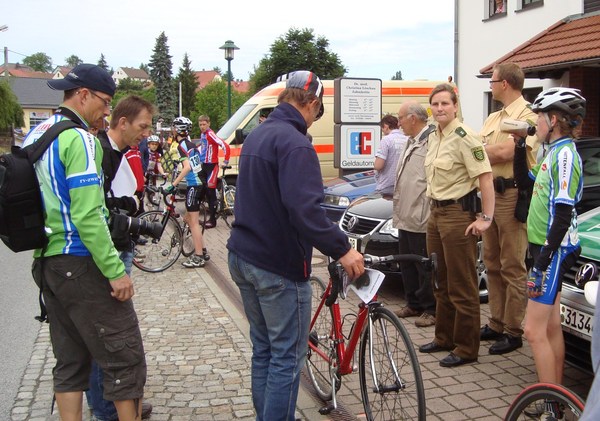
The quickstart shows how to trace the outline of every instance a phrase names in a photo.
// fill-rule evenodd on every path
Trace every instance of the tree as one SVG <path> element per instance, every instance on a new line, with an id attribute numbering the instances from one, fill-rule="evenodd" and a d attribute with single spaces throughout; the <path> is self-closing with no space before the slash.
<path id="1" fill-rule="evenodd" d="M 139 67 L 140 69 L 145 71 L 148 74 L 150 74 L 150 70 L 147 64 L 143 63 L 141 63 Z"/>
<path id="2" fill-rule="evenodd" d="M 278 76 L 296 70 L 309 70 L 315 73 L 322 79 L 332 79 L 343 76 L 347 70 L 341 63 L 338 55 L 329 51 L 329 41 L 323 37 L 315 37 L 312 29 L 306 28 L 302 30 L 291 28 L 285 35 L 279 38 L 271 45 L 270 54 L 261 59 L 249 81 L 253 93 L 275 81 Z"/>
<path id="3" fill-rule="evenodd" d="M 392 76 L 391 80 L 403 80 L 402 73 L 401 71 L 397 71 L 395 75 L 393 76 Z"/>
<path id="4" fill-rule="evenodd" d="M 149 63 L 150 71 L 150 77 L 156 88 L 156 102 L 159 112 L 159 117 L 161 117 L 167 122 L 171 122 L 175 116 L 175 99 L 172 76 L 172 57 L 169 53 L 169 48 L 167 44 L 167 37 L 163 31 L 158 37 Z"/>
<path id="5" fill-rule="evenodd" d="M 75 67 L 78 65 L 83 63 L 83 61 L 76 55 L 71 55 L 65 59 L 66 65 L 68 67 L 74 68 Z"/>
<path id="6" fill-rule="evenodd" d="M 208 115 L 211 121 L 211 128 L 216 131 L 222 127 L 228 119 L 227 110 L 227 83 L 223 80 L 216 80 L 209 83 L 201 90 L 196 95 L 195 108 L 191 113 L 190 118 L 194 123 L 200 115 Z M 248 98 L 248 94 L 242 94 L 232 89 L 232 110 L 239 108 Z M 199 129 L 195 123 L 191 132 L 193 136 L 199 136 Z"/>
<path id="7" fill-rule="evenodd" d="M 12 126 L 20 127 L 24 126 L 23 110 L 19 104 L 17 99 L 7 81 L 5 80 L 0 82 L 0 129 L 6 129 Z"/>
<path id="8" fill-rule="evenodd" d="M 182 64 L 176 79 L 176 83 L 177 87 L 181 82 L 181 97 L 182 105 L 181 107 L 183 116 L 189 116 L 194 107 L 196 92 L 199 84 L 196 78 L 195 73 L 191 68 L 191 61 L 190 61 L 187 53 L 185 53 Z"/>
<path id="9" fill-rule="evenodd" d="M 109 67 L 106 61 L 105 57 L 103 53 L 101 53 L 101 55 L 98 61 L 97 65 L 107 71 L 109 70 Z"/>
<path id="10" fill-rule="evenodd" d="M 26 57 L 23 61 L 23 65 L 24 64 L 32 68 L 33 70 L 43 72 L 52 72 L 52 60 L 49 56 L 42 52 L 39 52 Z"/>

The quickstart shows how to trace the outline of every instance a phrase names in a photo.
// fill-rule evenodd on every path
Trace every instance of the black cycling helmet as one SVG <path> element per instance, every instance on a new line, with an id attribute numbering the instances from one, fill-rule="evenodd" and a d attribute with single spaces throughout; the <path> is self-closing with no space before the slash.
<path id="1" fill-rule="evenodd" d="M 176 117 L 173 121 L 172 125 L 177 133 L 178 134 L 183 136 L 187 136 L 192 127 L 192 122 L 189 118 L 181 116 L 180 117 Z"/>
<path id="2" fill-rule="evenodd" d="M 554 110 L 563 112 L 572 117 L 578 116 L 585 117 L 586 111 L 586 100 L 580 93 L 579 89 L 565 88 L 550 88 L 540 93 L 534 101 L 531 108 L 533 112 L 545 112 Z"/>

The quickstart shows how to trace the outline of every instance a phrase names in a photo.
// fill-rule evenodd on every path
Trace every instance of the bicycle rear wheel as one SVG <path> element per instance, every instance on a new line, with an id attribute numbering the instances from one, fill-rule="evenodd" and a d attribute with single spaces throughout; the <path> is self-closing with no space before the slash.
<path id="1" fill-rule="evenodd" d="M 563 386 L 551 383 L 537 383 L 526 388 L 517 396 L 511 405 L 505 417 L 505 421 L 510 421 L 540 419 L 548 409 L 547 404 L 550 400 L 553 409 L 559 409 L 564 417 L 559 419 L 568 421 L 573 420 L 578 420 L 583 412 L 584 406 L 584 401 L 576 394 Z"/>
<path id="2" fill-rule="evenodd" d="M 233 228 L 232 227 L 234 216 L 234 212 L 235 194 L 236 190 L 235 186 L 230 186 L 228 185 L 225 189 L 225 191 L 223 200 L 223 204 L 224 208 L 220 210 L 221 216 L 224 221 L 229 228 Z"/>
<path id="3" fill-rule="evenodd" d="M 309 333 L 309 343 L 315 346 L 325 357 L 321 355 L 309 347 L 307 354 L 306 366 L 309 377 L 316 393 L 320 399 L 326 401 L 332 399 L 332 387 L 330 373 L 332 363 L 332 359 L 335 353 L 331 336 L 333 331 L 333 320 L 330 308 L 323 305 L 319 312 L 315 321 Z M 312 289 L 312 296 L 311 303 L 313 314 L 321 303 L 321 299 L 325 291 L 325 286 L 322 280 L 315 276 L 311 276 L 310 281 Z M 336 381 L 336 390 L 338 390 L 340 385 L 340 381 Z"/>
<path id="4" fill-rule="evenodd" d="M 426 420 L 425 396 L 421 373 L 416 353 L 409 335 L 397 316 L 386 308 L 377 307 L 370 310 L 370 325 L 362 333 L 359 355 L 360 364 L 359 369 L 361 392 L 365 412 L 368 420 Z"/>
<path id="5" fill-rule="evenodd" d="M 174 264 L 180 256 L 182 248 L 182 233 L 180 225 L 174 217 L 169 215 L 167 222 L 160 239 L 153 239 L 152 237 L 144 235 L 139 238 L 145 239 L 145 244 L 137 244 L 135 247 L 133 264 L 140 269 L 147 272 L 160 272 L 165 270 Z M 148 222 L 161 224 L 164 215 L 163 211 L 147 211 L 137 217 Z"/>

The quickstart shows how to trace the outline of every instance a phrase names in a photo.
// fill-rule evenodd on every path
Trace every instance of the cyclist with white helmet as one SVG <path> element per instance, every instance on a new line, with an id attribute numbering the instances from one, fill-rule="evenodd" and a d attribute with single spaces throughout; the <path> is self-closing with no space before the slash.
<path id="1" fill-rule="evenodd" d="M 156 135 L 152 135 L 147 138 L 148 150 L 148 159 L 147 174 L 154 176 L 158 174 L 165 176 L 165 172 L 162 167 L 161 160 L 162 155 L 159 151 L 160 142 L 160 138 Z"/>
<path id="2" fill-rule="evenodd" d="M 201 228 L 199 222 L 199 215 L 201 195 L 203 188 L 202 183 L 198 174 L 201 169 L 201 164 L 200 153 L 197 145 L 192 142 L 189 137 L 189 132 L 192 127 L 192 121 L 185 117 L 177 117 L 173 122 L 173 128 L 176 135 L 176 140 L 179 144 L 178 149 L 179 154 L 182 160 L 182 170 L 172 183 L 172 190 L 185 178 L 187 183 L 186 204 L 186 213 L 184 217 L 190 228 L 195 248 L 195 253 L 186 261 L 182 263 L 184 267 L 189 268 L 203 267 L 209 256 L 205 247 Z"/>
<path id="3" fill-rule="evenodd" d="M 586 109 L 586 101 L 576 89 L 564 88 L 551 88 L 540 93 L 532 105 L 532 110 L 538 114 L 537 127 L 538 138 L 548 150 L 542 162 L 527 171 L 525 139 L 515 137 L 515 149 L 514 170 L 519 188 L 533 188 L 527 223 L 529 247 L 534 263 L 527 285 L 529 298 L 526 313 L 525 334 L 531 346 L 538 376 L 540 382 L 562 383 L 565 352 L 559 308 L 562 276 L 576 261 L 580 251 L 577 229 L 577 216 L 574 206 L 581 199 L 583 185 L 582 162 L 575 145 L 574 140 L 580 132 Z M 549 405 L 546 412 L 558 419 L 558 405 Z"/>

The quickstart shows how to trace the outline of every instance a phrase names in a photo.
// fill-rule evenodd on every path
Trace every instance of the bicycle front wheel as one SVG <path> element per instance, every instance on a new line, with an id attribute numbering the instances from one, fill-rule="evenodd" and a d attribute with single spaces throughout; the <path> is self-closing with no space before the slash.
<path id="1" fill-rule="evenodd" d="M 320 399 L 326 401 L 332 399 L 332 384 L 330 374 L 334 352 L 332 336 L 333 328 L 333 320 L 330 308 L 323 305 L 317 314 L 316 319 L 309 333 L 309 347 L 306 362 L 306 366 L 309 377 L 316 393 Z M 325 291 L 325 286 L 322 280 L 315 276 L 311 276 L 310 280 L 312 291 L 311 307 L 313 312 L 313 317 L 321 302 L 321 299 Z M 336 390 L 338 390 L 340 385 L 340 381 L 336 381 Z M 311 344 L 316 348 L 312 350 Z"/>
<path id="2" fill-rule="evenodd" d="M 584 401 L 576 394 L 563 386 L 551 383 L 537 383 L 526 388 L 520 393 L 510 406 L 505 418 L 506 421 L 510 421 L 540 419 L 545 414 L 550 411 L 554 412 L 557 411 L 561 414 L 554 414 L 556 419 L 564 420 L 568 421 L 573 420 L 578 420 L 582 414 L 584 409 Z"/>
<path id="3" fill-rule="evenodd" d="M 159 240 L 146 235 L 139 237 L 146 243 L 142 244 L 138 243 L 135 247 L 133 264 L 140 269 L 147 272 L 160 272 L 165 270 L 174 264 L 180 256 L 182 248 L 182 233 L 180 225 L 173 216 L 169 215 L 166 225 Z M 163 211 L 148 211 L 139 215 L 138 218 L 148 223 L 161 224 L 164 216 Z"/>
<path id="4" fill-rule="evenodd" d="M 195 252 L 195 247 L 191 232 L 187 223 L 184 224 L 182 231 L 182 254 L 186 257 L 190 256 Z"/>
<path id="5" fill-rule="evenodd" d="M 223 201 L 223 209 L 221 209 L 221 216 L 224 221 L 229 228 L 233 228 L 232 227 L 234 216 L 234 208 L 236 187 L 228 185 L 225 189 Z"/>
<path id="6" fill-rule="evenodd" d="M 361 392 L 365 412 L 368 420 L 417 420 L 424 421 L 426 417 L 426 410 L 424 388 L 420 369 L 416 353 L 413 344 L 406 330 L 396 315 L 386 308 L 377 307 L 370 310 L 369 325 L 362 334 L 359 355 L 360 364 L 359 369 Z"/>

